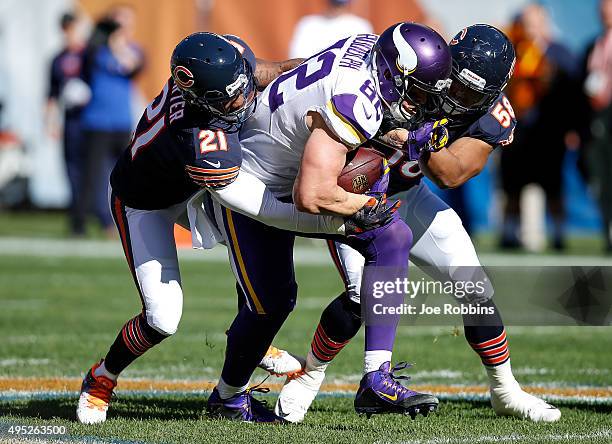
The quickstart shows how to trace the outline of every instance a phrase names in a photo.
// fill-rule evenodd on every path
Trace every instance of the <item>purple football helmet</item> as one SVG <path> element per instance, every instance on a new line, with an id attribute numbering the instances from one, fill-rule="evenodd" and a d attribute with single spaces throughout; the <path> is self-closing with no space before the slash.
<path id="1" fill-rule="evenodd" d="M 380 35 L 373 49 L 373 68 L 378 81 L 381 98 L 395 119 L 416 124 L 428 114 L 436 114 L 440 108 L 452 69 L 452 57 L 448 46 L 443 37 L 427 26 L 410 22 L 405 22 L 392 25 Z M 413 111 L 405 109 L 401 104 L 405 101 L 417 108 Z"/>

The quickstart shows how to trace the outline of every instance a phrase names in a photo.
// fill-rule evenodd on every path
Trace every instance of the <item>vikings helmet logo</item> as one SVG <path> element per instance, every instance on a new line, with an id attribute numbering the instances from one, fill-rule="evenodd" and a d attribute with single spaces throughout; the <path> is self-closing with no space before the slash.
<path id="1" fill-rule="evenodd" d="M 398 25 L 393 32 L 393 41 L 398 52 L 398 56 L 396 60 L 396 65 L 399 71 L 406 75 L 410 75 L 416 70 L 418 61 L 416 53 L 410 44 L 405 40 L 400 31 L 401 25 Z"/>
<path id="2" fill-rule="evenodd" d="M 184 88 L 188 88 L 194 85 L 194 76 L 190 70 L 183 66 L 180 65 L 175 67 L 173 74 L 174 79 L 178 86 Z"/>

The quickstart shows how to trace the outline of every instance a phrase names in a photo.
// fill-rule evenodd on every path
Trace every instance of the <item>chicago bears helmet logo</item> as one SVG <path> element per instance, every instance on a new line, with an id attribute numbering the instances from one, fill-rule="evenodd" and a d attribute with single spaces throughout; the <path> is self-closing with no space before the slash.
<path id="1" fill-rule="evenodd" d="M 467 33 L 467 28 L 463 28 L 459 34 L 458 37 L 460 38 L 454 38 L 458 36 L 456 36 L 451 40 L 449 44 L 451 45 L 455 45 L 459 43 L 460 40 L 463 40 L 465 37 Z"/>
<path id="2" fill-rule="evenodd" d="M 181 65 L 179 65 L 174 68 L 173 77 L 178 86 L 184 88 L 188 88 L 194 85 L 194 77 L 191 71 L 187 68 Z"/>

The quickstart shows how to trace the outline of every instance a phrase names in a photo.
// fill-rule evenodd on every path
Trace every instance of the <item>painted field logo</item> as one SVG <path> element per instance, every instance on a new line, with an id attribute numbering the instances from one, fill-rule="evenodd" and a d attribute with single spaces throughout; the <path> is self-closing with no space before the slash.
<path id="1" fill-rule="evenodd" d="M 352 184 L 353 192 L 357 194 L 360 194 L 368 190 L 368 180 L 366 176 L 362 174 L 359 174 L 352 179 Z"/>

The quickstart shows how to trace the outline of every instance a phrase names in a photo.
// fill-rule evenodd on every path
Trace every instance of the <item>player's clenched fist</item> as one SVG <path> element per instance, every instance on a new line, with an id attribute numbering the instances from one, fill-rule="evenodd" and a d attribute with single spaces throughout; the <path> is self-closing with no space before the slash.
<path id="1" fill-rule="evenodd" d="M 444 126 L 448 123 L 448 119 L 444 118 L 440 120 L 427 122 L 417 129 L 412 131 L 407 131 L 407 139 L 404 143 L 402 149 L 407 152 L 409 160 L 414 161 L 419 159 L 422 152 L 426 151 L 435 152 L 440 150 L 445 147 L 448 142 L 449 136 L 448 129 Z"/>
<path id="2" fill-rule="evenodd" d="M 390 204 L 387 203 L 386 194 L 382 193 L 372 193 L 371 197 L 363 207 L 354 214 L 345 220 L 346 235 L 355 235 L 384 226 L 392 220 L 394 214 L 400 206 L 401 202 L 398 200 Z"/>

